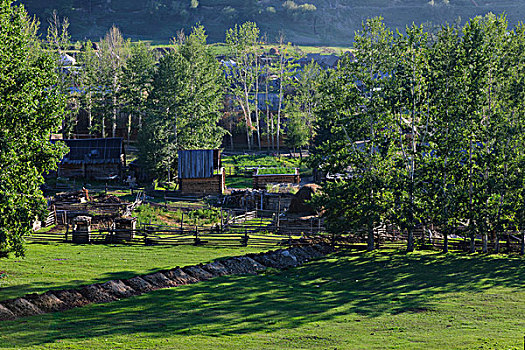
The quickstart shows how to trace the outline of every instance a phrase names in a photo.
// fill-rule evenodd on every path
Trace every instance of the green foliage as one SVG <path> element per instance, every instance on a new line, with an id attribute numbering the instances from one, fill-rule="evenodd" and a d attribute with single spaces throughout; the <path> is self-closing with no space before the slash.
<path id="1" fill-rule="evenodd" d="M 161 58 L 153 78 L 151 94 L 149 98 L 150 107 L 139 142 L 139 160 L 141 164 L 159 178 L 167 177 L 169 181 L 175 168 L 177 151 L 187 149 L 218 148 L 225 132 L 217 123 L 220 117 L 223 98 L 223 75 L 219 65 L 207 47 L 205 29 L 201 26 L 196 26 L 188 37 L 182 37 L 174 50 Z"/>
<path id="2" fill-rule="evenodd" d="M 297 81 L 294 85 L 294 93 L 290 95 L 286 100 L 286 107 L 285 112 L 287 116 L 287 123 L 286 144 L 293 149 L 308 146 L 315 136 L 314 126 L 315 118 L 314 112 L 320 100 L 320 87 L 326 77 L 325 73 L 316 62 L 311 62 L 302 68 Z"/>
<path id="3" fill-rule="evenodd" d="M 413 26 L 394 36 L 379 19 L 366 20 L 363 30 L 355 35 L 354 61 L 344 58 L 322 87 L 322 99 L 317 111 L 318 118 L 316 144 L 312 159 L 313 165 L 341 178 L 328 185 L 316 200 L 317 206 L 324 208 L 329 228 L 336 231 L 367 226 L 369 231 L 369 249 L 373 248 L 372 241 L 373 227 L 383 223 L 393 224 L 408 235 L 407 251 L 414 250 L 413 230 L 418 226 L 437 227 L 446 237 L 461 222 L 466 222 L 473 253 L 475 236 L 482 235 L 485 253 L 489 235 L 498 250 L 499 235 L 506 230 L 523 230 L 522 208 L 514 198 L 521 198 L 523 183 L 522 169 L 524 156 L 523 107 L 522 103 L 523 79 L 518 77 L 524 66 L 518 52 L 523 46 L 523 28 L 519 27 L 509 31 L 505 17 L 489 15 L 470 20 L 461 28 L 443 26 L 431 41 L 424 27 Z"/>
<path id="4" fill-rule="evenodd" d="M 275 168 L 260 168 L 257 170 L 257 174 L 259 175 L 278 174 L 295 174 L 295 168 L 277 167 Z"/>
<path id="5" fill-rule="evenodd" d="M 224 166 L 252 167 L 297 167 L 299 164 L 298 160 L 296 159 L 266 155 L 244 154 L 242 155 L 224 156 L 222 160 Z"/>
<path id="6" fill-rule="evenodd" d="M 135 208 L 133 215 L 136 216 L 139 223 L 148 224 L 154 224 L 170 226 L 176 225 L 184 221 L 185 224 L 190 225 L 198 224 L 199 226 L 212 224 L 220 222 L 220 211 L 218 208 L 196 209 L 183 214 L 183 210 L 169 210 L 163 207 L 156 206 L 145 204 Z"/>
<path id="7" fill-rule="evenodd" d="M 139 131 L 142 127 L 142 121 L 147 111 L 147 98 L 151 93 L 153 76 L 156 60 L 155 54 L 147 44 L 140 42 L 130 46 L 129 56 L 124 67 L 122 69 L 122 87 L 120 95 L 125 104 L 123 110 L 129 114 L 128 123 L 128 137 L 135 130 Z M 131 122 L 134 118 L 137 122 L 135 123 Z"/>
<path id="8" fill-rule="evenodd" d="M 49 134 L 57 130 L 64 115 L 65 97 L 58 86 L 59 80 L 57 64 L 59 60 L 57 54 L 44 49 L 36 34 L 38 24 L 29 18 L 22 6 L 14 6 L 10 0 L 1 0 L 0 5 L 0 169 L 0 245 L 0 258 L 11 252 L 22 256 L 24 237 L 31 232 L 32 224 L 38 217 L 42 217 L 48 207 L 39 187 L 44 181 L 42 175 L 47 172 L 56 169 L 56 165 L 67 150 L 59 143 L 53 144 L 49 143 Z"/>
<path id="9" fill-rule="evenodd" d="M 318 110 L 318 129 L 316 139 L 317 148 L 313 150 L 312 165 L 332 174 L 339 174 L 342 180 L 328 186 L 318 198 L 316 203 L 329 205 L 326 215 L 329 229 L 338 230 L 346 226 L 346 230 L 367 228 L 368 236 L 368 250 L 374 248 L 373 228 L 385 219 L 387 213 L 386 190 L 388 170 L 391 165 L 392 145 L 390 134 L 391 119 L 385 108 L 386 96 L 383 92 L 392 81 L 389 77 L 378 79 L 385 72 L 392 71 L 393 58 L 385 53 L 393 46 L 393 33 L 386 29 L 380 18 L 368 20 L 363 24 L 363 30 L 355 35 L 355 48 L 356 62 L 346 55 L 337 69 L 324 81 L 321 89 L 322 95 Z M 342 201 L 340 207 L 337 201 Z"/>
<path id="10" fill-rule="evenodd" d="M 249 150 L 253 143 L 253 130 L 259 128 L 258 123 L 254 126 L 252 120 L 252 111 L 255 110 L 257 114 L 257 108 L 251 100 L 250 94 L 258 87 L 259 73 L 258 64 L 259 60 L 257 51 L 260 44 L 260 30 L 254 22 L 246 22 L 241 25 L 236 25 L 228 30 L 226 33 L 225 43 L 228 49 L 228 56 L 236 62 L 226 73 L 228 78 L 227 87 L 227 92 L 234 105 L 239 107 L 242 111 L 247 140 Z"/>

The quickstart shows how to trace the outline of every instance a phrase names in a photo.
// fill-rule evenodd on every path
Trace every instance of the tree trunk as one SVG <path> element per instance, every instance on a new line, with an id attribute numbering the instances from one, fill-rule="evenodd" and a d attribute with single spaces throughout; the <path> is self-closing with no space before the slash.
<path id="1" fill-rule="evenodd" d="M 280 132 L 281 114 L 283 95 L 283 90 L 284 68 L 284 59 L 282 51 L 280 55 L 279 72 L 279 101 L 278 105 L 277 126 L 277 133 L 276 137 L 277 149 L 277 153 L 280 154 Z"/>
<path id="2" fill-rule="evenodd" d="M 89 90 L 88 95 L 88 132 L 91 136 L 92 128 L 92 101 L 91 90 Z"/>
<path id="3" fill-rule="evenodd" d="M 413 228 L 411 225 L 408 229 L 408 233 L 407 248 L 407 252 L 413 252 L 414 250 L 414 239 Z"/>
<path id="4" fill-rule="evenodd" d="M 229 126 L 231 127 L 229 127 L 230 135 L 230 139 L 231 149 L 233 150 L 234 148 L 233 133 L 232 129 L 233 121 L 232 121 Z"/>
<path id="5" fill-rule="evenodd" d="M 274 120 L 272 115 L 271 117 L 271 130 L 272 138 L 271 136 L 272 144 L 272 150 L 276 149 L 275 148 L 275 136 L 274 129 L 275 131 L 274 124 Z"/>
<path id="6" fill-rule="evenodd" d="M 471 234 L 470 245 L 470 247 L 469 252 L 471 253 L 475 253 L 475 234 Z"/>
<path id="7" fill-rule="evenodd" d="M 247 125 L 246 129 L 247 141 L 248 149 L 251 150 L 251 140 L 250 133 L 251 131 L 249 127 Z"/>
<path id="8" fill-rule="evenodd" d="M 482 237 L 483 243 L 482 241 L 483 246 L 482 248 L 482 252 L 486 254 L 487 252 L 488 254 L 488 234 L 485 232 L 484 232 Z"/>
<path id="9" fill-rule="evenodd" d="M 113 108 L 112 129 L 112 137 L 116 137 L 117 117 L 117 94 L 116 96 L 117 90 L 117 76 L 115 75 L 113 79 L 113 94 L 112 98 Z"/>
<path id="10" fill-rule="evenodd" d="M 277 120 L 276 140 L 277 153 L 280 154 L 280 122 L 281 118 L 282 98 L 282 92 L 280 91 L 279 96 L 279 102 Z M 280 85 L 280 89 L 281 91 L 282 87 L 282 82 Z"/>
<path id="11" fill-rule="evenodd" d="M 525 231 L 522 231 L 521 234 L 521 240 L 520 255 L 524 255 L 525 253 Z"/>
<path id="12" fill-rule="evenodd" d="M 129 146 L 130 140 L 131 128 L 132 120 L 132 116 L 130 112 L 128 116 L 128 120 L 127 137 L 127 143 Z"/>
<path id="13" fill-rule="evenodd" d="M 443 232 L 444 236 L 443 253 L 447 253 L 449 252 L 448 243 L 448 229 L 446 226 Z"/>
<path id="14" fill-rule="evenodd" d="M 261 149 L 260 131 L 259 112 L 259 59 L 260 58 L 256 57 L 256 62 L 255 66 L 256 70 L 255 75 L 255 110 L 256 124 L 256 128 L 258 147 L 260 151 Z"/>
<path id="15" fill-rule="evenodd" d="M 374 234 L 373 225 L 374 224 L 370 223 L 368 224 L 368 228 L 367 247 L 367 251 L 373 251 L 375 247 L 374 244 Z"/>

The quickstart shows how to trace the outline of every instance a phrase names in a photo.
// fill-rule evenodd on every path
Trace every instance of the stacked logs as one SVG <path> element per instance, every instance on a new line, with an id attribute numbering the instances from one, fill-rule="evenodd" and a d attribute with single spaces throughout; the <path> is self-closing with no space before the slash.
<path id="1" fill-rule="evenodd" d="M 320 258 L 332 252 L 333 248 L 325 244 L 316 244 L 309 246 L 299 246 L 262 253 L 230 258 L 209 263 L 173 269 L 135 277 L 123 280 L 111 280 L 107 282 L 83 286 L 76 289 L 48 291 L 42 294 L 28 294 L 22 297 L 0 302 L 0 321 L 54 312 L 63 311 L 93 303 L 101 303 L 110 302 L 164 288 L 170 288 L 206 280 L 219 276 L 245 274 L 256 274 L 268 268 L 285 269 L 301 265 L 311 260 Z"/>

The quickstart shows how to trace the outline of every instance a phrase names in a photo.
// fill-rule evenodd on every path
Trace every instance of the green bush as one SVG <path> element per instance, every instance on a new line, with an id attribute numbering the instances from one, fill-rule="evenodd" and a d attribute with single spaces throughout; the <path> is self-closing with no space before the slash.
<path id="1" fill-rule="evenodd" d="M 295 174 L 295 168 L 279 167 L 275 167 L 271 168 L 259 168 L 257 174 L 259 175 L 278 174 L 282 175 L 291 174 Z"/>

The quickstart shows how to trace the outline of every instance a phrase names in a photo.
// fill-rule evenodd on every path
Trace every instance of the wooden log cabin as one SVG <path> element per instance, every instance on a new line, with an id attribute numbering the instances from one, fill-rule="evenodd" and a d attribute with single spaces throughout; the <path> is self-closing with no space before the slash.
<path id="1" fill-rule="evenodd" d="M 180 190 L 182 193 L 193 194 L 222 194 L 225 189 L 225 172 L 223 167 L 221 167 L 221 159 L 220 150 L 190 150 L 178 151 L 178 175 Z"/>
<path id="2" fill-rule="evenodd" d="M 62 140 L 69 148 L 69 153 L 65 155 L 59 164 L 58 171 L 58 176 L 68 178 L 80 178 L 102 180 L 109 180 L 121 178 L 123 168 L 125 165 L 125 152 L 122 138 L 98 138 L 94 139 L 68 139 Z"/>

